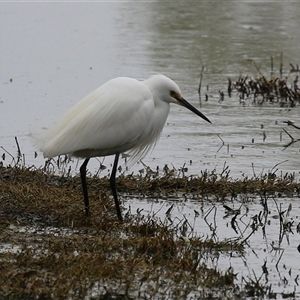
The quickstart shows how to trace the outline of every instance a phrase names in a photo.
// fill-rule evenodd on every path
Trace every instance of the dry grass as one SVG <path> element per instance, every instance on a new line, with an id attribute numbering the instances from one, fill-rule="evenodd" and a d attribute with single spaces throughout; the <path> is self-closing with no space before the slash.
<path id="1" fill-rule="evenodd" d="M 233 242 L 226 241 L 220 242 L 194 237 L 187 241 L 181 238 L 177 228 L 168 223 L 160 222 L 150 217 L 144 217 L 127 213 L 123 223 L 119 222 L 116 216 L 114 204 L 110 197 L 108 178 L 89 178 L 89 188 L 92 216 L 88 219 L 84 214 L 80 178 L 56 176 L 40 170 L 33 170 L 23 167 L 0 167 L 0 223 L 1 233 L 0 258 L 1 262 L 0 291 L 0 299 L 82 299 L 86 297 L 93 299 L 158 299 L 184 299 L 189 295 L 205 298 L 213 296 L 223 299 L 241 295 L 232 269 L 222 273 L 208 265 L 214 251 L 222 251 L 225 255 L 233 250 L 243 253 L 243 245 L 237 241 Z M 300 192 L 300 184 L 294 181 L 292 177 L 278 178 L 273 174 L 257 179 L 230 180 L 227 176 L 204 173 L 198 177 L 179 176 L 166 169 L 163 176 L 154 175 L 134 176 L 120 176 L 117 180 L 118 190 L 122 193 L 142 193 L 146 195 L 167 195 L 177 193 L 189 193 L 196 199 L 211 194 L 221 197 L 230 196 L 239 193 L 280 193 Z"/>

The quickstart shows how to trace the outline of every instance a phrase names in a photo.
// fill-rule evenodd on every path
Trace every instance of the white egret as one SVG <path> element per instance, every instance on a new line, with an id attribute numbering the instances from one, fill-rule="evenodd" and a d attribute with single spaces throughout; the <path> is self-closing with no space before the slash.
<path id="1" fill-rule="evenodd" d="M 116 189 L 115 178 L 120 153 L 129 152 L 132 161 L 135 162 L 145 156 L 148 151 L 153 148 L 159 137 L 167 118 L 171 102 L 185 107 L 211 124 L 209 119 L 182 97 L 180 89 L 176 83 L 164 75 L 155 75 L 143 81 L 139 81 L 135 79 L 122 77 L 110 80 L 88 95 L 67 112 L 60 122 L 53 128 L 47 131 L 38 141 L 40 149 L 47 158 L 66 154 L 77 157 L 85 158 L 80 170 L 85 208 L 85 212 L 89 216 L 89 202 L 86 178 L 86 167 L 91 157 L 115 155 L 113 166 L 110 178 L 110 184 L 116 207 L 118 218 L 122 220 Z"/>

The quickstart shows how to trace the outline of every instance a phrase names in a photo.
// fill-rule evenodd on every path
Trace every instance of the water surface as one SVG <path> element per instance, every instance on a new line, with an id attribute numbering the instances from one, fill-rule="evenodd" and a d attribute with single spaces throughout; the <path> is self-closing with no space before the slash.
<path id="1" fill-rule="evenodd" d="M 299 107 L 291 110 L 277 107 L 242 107 L 236 95 L 231 98 L 226 96 L 223 103 L 219 103 L 219 90 L 227 91 L 227 78 L 237 79 L 240 74 L 258 75 L 257 71 L 247 59 L 253 59 L 267 77 L 270 71 L 270 57 L 274 56 L 274 69 L 279 69 L 280 56 L 283 52 L 284 68 L 288 76 L 289 63 L 299 63 L 299 37 L 297 29 L 300 3 L 212 2 L 179 3 L 167 2 L 141 3 L 130 2 L 110 3 L 1 3 L 1 107 L 1 144 L 11 155 L 16 155 L 15 135 L 17 136 L 27 164 L 43 165 L 42 154 L 34 158 L 35 149 L 28 134 L 50 126 L 60 118 L 64 112 L 88 93 L 109 79 L 118 76 L 145 78 L 154 73 L 163 73 L 175 80 L 179 85 L 185 98 L 199 108 L 199 101 L 197 92 L 201 67 L 205 67 L 202 84 L 202 112 L 210 118 L 213 124 L 209 125 L 189 112 L 177 106 L 172 106 L 167 125 L 155 150 L 143 160 L 152 167 L 172 164 L 177 168 L 187 164 L 191 173 L 196 174 L 203 168 L 212 169 L 216 167 L 222 169 L 225 161 L 235 178 L 245 173 L 251 177 L 254 172 L 265 172 L 280 164 L 280 171 L 299 173 L 299 148 L 296 144 L 283 151 L 283 146 L 291 140 L 281 129 L 286 127 L 283 121 L 290 120 L 299 121 Z M 204 94 L 208 94 L 209 100 L 203 102 Z M 288 128 L 295 137 L 299 133 Z M 112 162 L 108 159 L 104 162 L 108 165 Z M 11 162 L 8 156 L 5 163 Z M 263 142 L 263 133 L 267 138 Z M 93 167 L 99 167 L 97 161 Z"/>

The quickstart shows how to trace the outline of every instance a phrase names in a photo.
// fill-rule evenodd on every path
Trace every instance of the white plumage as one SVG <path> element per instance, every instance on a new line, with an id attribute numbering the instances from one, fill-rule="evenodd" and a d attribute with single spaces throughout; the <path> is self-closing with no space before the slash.
<path id="1" fill-rule="evenodd" d="M 133 163 L 144 156 L 154 146 L 158 139 L 165 123 L 170 109 L 170 103 L 175 103 L 184 106 L 207 121 L 210 122 L 205 116 L 184 99 L 178 86 L 175 82 L 163 75 L 155 75 L 141 82 L 135 79 L 122 77 L 113 79 L 104 84 L 84 98 L 68 111 L 59 123 L 40 137 L 38 143 L 45 157 L 53 157 L 64 154 L 86 158 L 80 170 L 84 194 L 86 213 L 89 214 L 89 203 L 87 193 L 85 174 L 88 161 L 91 157 L 99 156 L 116 155 L 114 166 L 116 169 L 120 153 L 129 152 Z M 111 175 L 111 186 L 114 196 L 119 219 L 122 219 L 115 189 L 115 168 Z"/>

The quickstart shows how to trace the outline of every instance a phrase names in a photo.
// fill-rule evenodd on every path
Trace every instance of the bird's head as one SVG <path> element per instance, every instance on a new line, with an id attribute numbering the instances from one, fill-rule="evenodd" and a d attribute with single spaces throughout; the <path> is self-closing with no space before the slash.
<path id="1" fill-rule="evenodd" d="M 185 107 L 194 113 L 208 122 L 211 123 L 211 121 L 203 114 L 186 100 L 184 99 L 178 86 L 174 81 L 167 77 L 163 75 L 155 75 L 151 77 L 147 80 L 151 80 L 152 91 L 156 90 L 155 91 L 155 93 L 158 99 L 169 103 L 174 103 Z"/>

